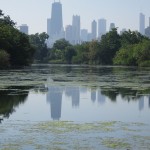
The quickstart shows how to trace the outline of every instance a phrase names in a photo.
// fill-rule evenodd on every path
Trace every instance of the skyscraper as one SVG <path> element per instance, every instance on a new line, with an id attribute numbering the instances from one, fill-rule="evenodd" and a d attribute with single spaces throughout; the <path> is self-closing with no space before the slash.
<path id="1" fill-rule="evenodd" d="M 63 38 L 64 38 L 63 22 L 62 13 L 62 5 L 59 0 L 59 2 L 55 2 L 55 0 L 53 4 L 52 2 L 52 5 L 51 18 L 47 19 L 47 33 L 49 36 L 49 40 L 47 41 L 48 45 L 49 46 L 51 47 L 54 43 L 55 41 L 60 39 Z"/>
<path id="2" fill-rule="evenodd" d="M 106 20 L 104 19 L 99 19 L 98 22 L 98 36 L 100 39 L 102 35 L 106 34 Z"/>
<path id="3" fill-rule="evenodd" d="M 65 29 L 65 38 L 68 42 L 69 40 L 69 43 L 73 44 L 73 30 L 72 25 L 67 25 Z"/>
<path id="4" fill-rule="evenodd" d="M 109 29 L 111 32 L 114 27 L 115 29 L 115 23 L 110 23 L 110 29 Z"/>
<path id="5" fill-rule="evenodd" d="M 76 15 L 73 15 L 72 21 L 73 35 L 73 44 L 79 44 L 80 42 L 80 16 Z"/>
<path id="6" fill-rule="evenodd" d="M 94 41 L 97 37 L 97 23 L 94 19 L 92 22 L 91 29 L 92 38 Z"/>
<path id="7" fill-rule="evenodd" d="M 51 33 L 51 19 L 49 17 L 47 20 L 47 33 L 50 37 Z"/>
<path id="8" fill-rule="evenodd" d="M 120 31 L 120 35 L 122 35 L 126 30 L 126 28 L 124 28 Z"/>
<path id="9" fill-rule="evenodd" d="M 149 25 L 146 29 L 145 27 L 145 37 L 146 35 L 149 39 L 150 37 L 150 16 L 149 19 Z"/>
<path id="10" fill-rule="evenodd" d="M 145 35 L 145 15 L 142 13 L 140 13 L 139 22 L 139 32 L 143 35 Z"/>
<path id="11" fill-rule="evenodd" d="M 26 24 L 22 24 L 20 27 L 20 32 L 27 34 L 28 34 L 28 26 Z"/>
<path id="12" fill-rule="evenodd" d="M 82 29 L 81 32 L 81 42 L 86 42 L 88 39 L 88 30 L 86 29 Z"/>
<path id="13" fill-rule="evenodd" d="M 50 25 L 51 30 L 51 34 L 53 35 L 60 34 L 61 30 L 62 32 L 63 26 L 62 11 L 62 4 L 59 2 L 55 2 L 54 0 L 54 3 L 52 5 L 51 20 L 51 27 Z"/>

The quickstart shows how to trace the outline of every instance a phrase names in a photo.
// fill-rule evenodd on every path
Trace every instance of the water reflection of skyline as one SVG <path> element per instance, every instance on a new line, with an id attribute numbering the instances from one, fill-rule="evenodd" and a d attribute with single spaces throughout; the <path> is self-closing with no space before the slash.
<path id="1" fill-rule="evenodd" d="M 141 97 L 139 100 L 139 111 L 142 111 L 144 108 L 144 97 Z"/>
<path id="2" fill-rule="evenodd" d="M 150 107 L 150 95 L 149 97 L 149 109 Z"/>
<path id="3" fill-rule="evenodd" d="M 60 87 L 50 87 L 49 85 L 48 89 L 47 98 L 47 102 L 48 102 L 50 103 L 51 117 L 53 120 L 60 120 L 61 116 L 62 99 L 63 89 Z"/>
<path id="4" fill-rule="evenodd" d="M 62 101 L 66 101 L 67 99 L 71 101 L 71 107 L 77 109 L 81 108 L 80 107 L 80 101 L 84 99 L 89 100 L 93 103 L 96 103 L 100 105 L 105 105 L 106 101 L 106 99 L 110 101 L 110 99 L 113 103 L 118 101 L 117 95 L 115 96 L 116 98 L 111 99 L 111 95 L 107 96 L 109 95 L 105 94 L 107 95 L 103 94 L 106 92 L 107 94 L 107 91 L 103 92 L 100 88 L 94 89 L 85 87 L 73 86 L 67 87 L 53 86 L 49 86 L 48 88 L 47 97 L 47 101 L 50 105 L 51 118 L 54 120 L 59 120 L 61 119 L 62 105 Z M 144 96 L 139 97 L 139 95 L 136 99 L 134 96 L 133 100 L 136 101 L 134 100 L 138 101 L 138 110 L 141 111 L 144 109 Z M 129 97 L 132 97 L 127 95 L 127 98 L 125 95 L 124 100 L 130 102 Z M 148 99 L 148 108 L 150 108 L 150 96 L 146 98 Z M 117 94 L 121 96 L 120 100 L 123 99 L 121 94 Z M 114 97 L 114 95 L 112 91 L 108 94 L 112 93 Z M 116 91 L 115 92 L 116 94 Z"/>
<path id="5" fill-rule="evenodd" d="M 65 95 L 69 97 L 71 97 L 72 103 L 72 107 L 79 107 L 80 99 L 80 94 L 79 87 L 66 87 L 65 90 Z"/>

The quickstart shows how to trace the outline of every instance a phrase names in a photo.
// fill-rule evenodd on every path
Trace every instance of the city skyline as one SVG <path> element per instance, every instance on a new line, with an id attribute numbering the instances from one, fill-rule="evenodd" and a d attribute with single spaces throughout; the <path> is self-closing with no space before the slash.
<path id="1" fill-rule="evenodd" d="M 110 23 L 115 23 L 116 27 L 119 27 L 118 31 L 120 31 L 124 28 L 134 30 L 139 30 L 139 13 L 142 12 L 145 16 L 145 27 L 147 27 L 149 23 L 148 19 L 150 15 L 149 9 L 150 1 L 148 0 L 136 0 L 128 1 L 130 0 L 125 1 L 115 0 L 108 0 L 100 2 L 97 0 L 92 1 L 87 1 L 83 0 L 82 2 L 77 2 L 79 1 L 72 0 L 68 2 L 67 0 L 61 0 L 63 12 L 63 26 L 65 29 L 66 25 L 72 24 L 72 16 L 75 15 L 79 15 L 81 18 L 81 29 L 87 29 L 89 33 L 90 31 L 91 33 L 91 22 L 94 20 L 98 21 L 101 18 L 105 18 L 107 21 L 107 31 L 109 31 L 109 27 Z M 17 21 L 17 26 L 21 25 L 22 24 L 26 24 L 30 27 L 29 34 L 33 34 L 37 32 L 46 32 L 47 30 L 47 18 L 51 18 L 51 6 L 54 1 L 55 0 L 45 0 L 44 2 L 41 0 L 37 1 L 33 0 L 28 1 L 30 0 L 23 1 L 15 0 L 11 1 L 7 0 L 1 0 L 1 8 L 5 14 L 5 15 L 9 15 L 16 23 Z"/>

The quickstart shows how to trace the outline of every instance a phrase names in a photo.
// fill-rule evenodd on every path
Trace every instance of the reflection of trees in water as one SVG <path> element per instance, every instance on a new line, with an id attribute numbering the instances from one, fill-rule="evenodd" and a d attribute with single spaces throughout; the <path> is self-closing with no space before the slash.
<path id="1" fill-rule="evenodd" d="M 150 89 L 143 90 L 139 91 L 140 90 L 134 90 L 130 88 L 112 88 L 112 90 L 110 89 L 102 88 L 101 91 L 101 93 L 109 98 L 110 100 L 115 102 L 116 100 L 118 95 L 120 95 L 123 100 L 127 100 L 129 103 L 129 101 L 138 100 L 142 97 L 144 97 L 141 95 L 145 94 L 150 93 Z"/>
<path id="2" fill-rule="evenodd" d="M 26 90 L 29 90 L 29 87 L 9 87 L 9 88 L 2 90 L 0 90 L 0 114 L 1 118 L 0 119 L 0 124 L 1 122 L 4 118 L 9 118 L 10 115 L 14 112 L 15 112 L 15 108 L 19 106 L 21 104 L 25 102 L 28 95 L 28 91 Z"/>
<path id="3" fill-rule="evenodd" d="M 117 95 L 118 95 L 117 91 L 113 91 L 108 89 L 101 89 L 101 93 L 109 98 L 111 101 L 116 102 Z"/>

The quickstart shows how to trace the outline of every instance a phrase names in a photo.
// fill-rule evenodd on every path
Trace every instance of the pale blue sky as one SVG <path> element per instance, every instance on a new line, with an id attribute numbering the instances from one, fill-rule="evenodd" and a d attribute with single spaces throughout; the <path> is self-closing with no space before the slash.
<path id="1" fill-rule="evenodd" d="M 139 13 L 142 12 L 145 14 L 146 18 L 146 26 L 148 26 L 148 17 L 150 17 L 150 0 L 61 0 L 62 5 L 63 9 L 63 16 L 64 24 L 63 22 L 64 27 L 72 22 L 72 15 L 80 15 L 81 17 L 81 28 L 84 28 L 89 30 L 90 32 L 91 26 L 91 22 L 95 19 L 96 21 L 101 18 L 105 18 L 107 21 L 107 29 L 109 29 L 109 23 L 114 22 L 119 29 L 125 28 L 133 30 L 138 30 L 139 28 Z M 11 18 L 16 22 L 18 26 L 22 24 L 27 24 L 29 27 L 29 33 L 43 32 L 44 30 L 46 33 L 47 27 L 47 18 L 50 18 L 51 14 L 51 4 L 55 1 L 53 0 L 0 0 L 0 9 L 2 9 L 5 14 L 10 15 Z"/>

